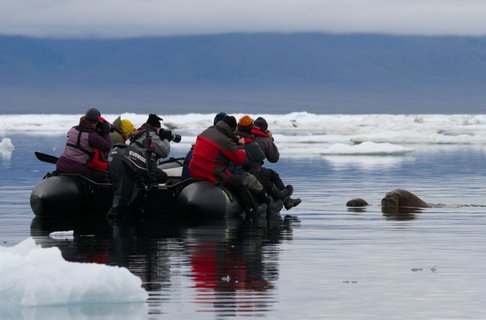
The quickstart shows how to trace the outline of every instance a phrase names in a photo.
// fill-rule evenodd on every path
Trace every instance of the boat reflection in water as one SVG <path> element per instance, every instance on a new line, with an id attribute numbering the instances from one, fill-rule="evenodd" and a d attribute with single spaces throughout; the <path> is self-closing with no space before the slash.
<path id="1" fill-rule="evenodd" d="M 34 218 L 31 224 L 31 234 L 37 243 L 44 247 L 58 246 L 67 261 L 100 263 L 125 267 L 142 279 L 143 285 L 150 295 L 148 303 L 149 314 L 181 314 L 181 305 L 190 316 L 190 312 L 204 313 L 208 316 L 226 316 L 237 315 L 254 316 L 263 315 L 272 308 L 275 283 L 279 275 L 279 243 L 292 239 L 292 226 L 298 222 L 296 218 L 288 216 L 284 218 L 278 216 L 271 219 L 247 220 L 237 217 L 209 221 L 191 220 L 176 221 L 167 219 L 133 220 L 117 219 L 112 221 L 102 217 L 95 217 L 83 219 Z M 69 239 L 60 239 L 52 236 L 51 232 L 73 230 L 73 237 Z"/>

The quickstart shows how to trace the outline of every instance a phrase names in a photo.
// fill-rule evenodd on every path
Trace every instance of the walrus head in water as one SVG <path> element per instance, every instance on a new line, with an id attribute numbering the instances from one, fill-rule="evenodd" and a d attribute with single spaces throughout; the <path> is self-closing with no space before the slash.
<path id="1" fill-rule="evenodd" d="M 368 206 L 369 204 L 368 202 L 361 198 L 355 198 L 350 200 L 346 203 L 347 208 L 348 207 L 361 207 Z"/>
<path id="2" fill-rule="evenodd" d="M 429 208 L 432 206 L 418 197 L 414 194 L 406 190 L 402 189 L 395 189 L 395 190 L 388 192 L 384 198 L 382 199 L 381 204 L 382 208 L 399 208 L 403 207 L 424 208 Z"/>

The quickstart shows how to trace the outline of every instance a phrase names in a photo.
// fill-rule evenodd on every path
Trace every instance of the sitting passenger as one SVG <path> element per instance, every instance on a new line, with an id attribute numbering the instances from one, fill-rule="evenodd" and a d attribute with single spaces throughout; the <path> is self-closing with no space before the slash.
<path id="1" fill-rule="evenodd" d="M 289 185 L 285 186 L 278 173 L 271 169 L 262 167 L 259 176 L 261 181 L 269 181 L 273 184 L 263 183 L 266 188 L 272 188 L 272 190 L 267 190 L 272 196 L 282 199 L 286 198 L 284 205 L 287 210 L 300 204 L 302 200 L 299 198 L 293 199 L 289 197 L 293 191 L 293 186 Z M 254 139 L 264 153 L 267 160 L 272 163 L 276 163 L 279 159 L 280 154 L 276 145 L 275 145 L 272 133 L 268 128 L 268 123 L 264 118 L 259 117 L 254 121 L 254 125 L 251 131 L 255 138 Z"/>
<path id="2" fill-rule="evenodd" d="M 106 151 L 102 151 L 98 148 L 94 148 L 94 152 L 93 156 L 91 160 L 88 164 L 88 167 L 92 169 L 104 171 L 108 171 L 108 152 Z M 112 127 L 103 117 L 99 117 L 98 120 L 100 122 L 106 122 L 105 129 L 106 131 L 106 128 L 110 128 Z M 110 180 L 105 177 L 104 181 L 109 182 Z"/>
<path id="3" fill-rule="evenodd" d="M 243 165 L 246 158 L 246 153 L 243 147 L 244 139 L 238 139 L 233 132 L 236 128 L 236 119 L 232 116 L 227 116 L 214 125 L 205 130 L 198 136 L 193 150 L 192 159 L 189 165 L 191 178 L 208 180 L 213 183 L 219 183 L 234 191 L 238 200 L 247 214 L 254 214 L 266 210 L 266 204 L 258 205 L 252 197 L 240 176 L 232 174 L 228 166 L 230 162 L 238 166 Z"/>
<path id="4" fill-rule="evenodd" d="M 192 158 L 192 157 L 194 145 L 193 143 L 191 146 L 191 148 L 186 155 L 184 159 L 183 168 L 182 166 L 181 180 L 183 180 L 191 178 L 190 174 L 189 165 Z"/>
<path id="5" fill-rule="evenodd" d="M 192 177 L 190 175 L 189 165 L 192 158 L 193 149 L 194 147 L 194 143 L 193 145 L 192 143 L 191 148 L 187 154 L 186 155 L 184 160 L 182 172 L 181 176 L 181 180 L 184 180 Z M 213 127 L 218 122 L 228 115 L 224 112 L 219 112 L 219 113 L 215 115 L 213 122 Z"/>
<path id="6" fill-rule="evenodd" d="M 80 120 L 78 125 L 70 129 L 67 135 L 67 142 L 63 152 L 56 163 L 56 173 L 68 173 L 81 174 L 95 180 L 105 180 L 99 173 L 89 168 L 88 163 L 92 160 L 95 155 L 95 149 L 101 152 L 106 152 L 110 150 L 111 146 L 111 141 L 109 135 L 110 126 L 108 122 L 99 122 L 100 112 L 95 108 L 90 108 Z"/>
<path id="7" fill-rule="evenodd" d="M 112 147 L 116 144 L 126 144 L 126 142 L 129 138 L 135 131 L 134 125 L 133 125 L 131 121 L 126 119 L 122 120 L 121 121 L 121 117 L 117 117 L 114 121 L 113 123 L 113 127 L 114 131 L 110 132 L 110 137 L 112 141 Z"/>
<path id="8" fill-rule="evenodd" d="M 246 160 L 243 166 L 233 168 L 232 170 L 234 174 L 239 174 L 243 176 L 245 180 L 248 178 L 250 190 L 252 190 L 260 201 L 264 201 L 267 205 L 267 213 L 271 215 L 277 214 L 283 208 L 283 203 L 290 194 L 284 196 L 272 194 L 270 193 L 275 187 L 272 182 L 262 177 L 260 173 L 265 156 L 258 144 L 254 140 L 254 136 L 250 133 L 253 126 L 253 121 L 250 116 L 246 115 L 239 119 L 235 134 L 245 140 L 244 147 L 246 154 Z M 258 187 L 255 191 L 251 186 Z"/>
<path id="9" fill-rule="evenodd" d="M 109 166 L 112 180 L 113 198 L 112 207 L 107 215 L 111 216 L 128 214 L 130 205 L 137 195 L 136 182 L 139 179 L 145 183 L 161 183 L 166 181 L 167 177 L 166 173 L 157 167 L 159 159 L 167 157 L 170 151 L 170 141 L 174 139 L 174 134 L 169 130 L 161 129 L 160 117 L 154 114 L 150 114 L 145 124 L 134 133 L 130 140 L 129 146 L 119 145 L 115 145 L 109 156 Z"/>

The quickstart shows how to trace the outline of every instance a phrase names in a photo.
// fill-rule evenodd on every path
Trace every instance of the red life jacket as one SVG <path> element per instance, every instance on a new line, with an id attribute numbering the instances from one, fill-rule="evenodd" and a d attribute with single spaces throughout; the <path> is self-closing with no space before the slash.
<path id="1" fill-rule="evenodd" d="M 95 148 L 94 149 L 94 153 L 93 157 L 89 163 L 88 162 L 88 167 L 94 169 L 102 170 L 107 171 L 109 167 L 108 162 L 104 159 L 104 155 L 99 149 Z"/>

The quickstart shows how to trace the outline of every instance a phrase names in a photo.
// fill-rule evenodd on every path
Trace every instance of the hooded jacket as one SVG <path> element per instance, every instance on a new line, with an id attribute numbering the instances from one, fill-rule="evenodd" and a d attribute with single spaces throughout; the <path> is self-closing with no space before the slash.
<path id="1" fill-rule="evenodd" d="M 258 144 L 265 155 L 266 158 L 269 162 L 274 163 L 278 162 L 279 158 L 280 155 L 277 147 L 274 142 L 272 138 L 269 137 L 267 133 L 256 127 L 252 128 L 252 133 L 255 137 L 255 142 L 258 143 Z"/>
<path id="2" fill-rule="evenodd" d="M 244 166 L 243 166 L 246 171 L 250 170 L 253 166 L 257 165 L 258 166 L 262 165 L 266 157 L 259 145 L 255 140 L 255 136 L 251 133 L 239 129 L 234 133 L 243 138 L 245 142 L 244 147 L 246 154 L 246 160 Z"/>
<path id="3" fill-rule="evenodd" d="M 204 179 L 214 183 L 225 183 L 232 179 L 232 174 L 228 168 L 229 162 L 239 166 L 244 164 L 246 157 L 246 153 L 242 146 L 237 144 L 237 139 L 233 131 L 228 124 L 223 121 L 219 121 L 216 125 L 205 130 L 197 137 L 189 167 L 191 177 L 197 179 Z"/>
<path id="4" fill-rule="evenodd" d="M 116 144 L 125 144 L 126 138 L 124 136 L 121 120 L 121 118 L 119 117 L 114 120 L 113 125 L 115 127 L 115 131 L 111 132 L 110 131 L 110 136 L 112 143 L 113 147 Z"/>

